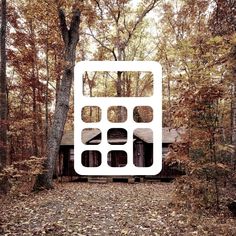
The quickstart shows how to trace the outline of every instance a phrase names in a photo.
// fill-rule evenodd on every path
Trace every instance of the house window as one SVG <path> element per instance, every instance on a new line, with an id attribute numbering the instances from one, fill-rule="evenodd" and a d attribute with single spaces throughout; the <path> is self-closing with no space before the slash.
<path id="1" fill-rule="evenodd" d="M 101 153 L 99 151 L 93 150 L 87 150 L 82 153 L 82 165 L 86 167 L 97 167 L 101 165 Z"/>
<path id="2" fill-rule="evenodd" d="M 108 143 L 112 145 L 121 145 L 126 143 L 127 141 L 127 131 L 125 129 L 119 128 L 112 128 L 110 129 L 109 129 L 107 133 Z"/>
<path id="3" fill-rule="evenodd" d="M 74 149 L 70 149 L 70 161 L 74 161 Z"/>
<path id="4" fill-rule="evenodd" d="M 115 151 L 117 150 L 108 152 L 107 159 L 108 157 L 107 161 L 109 166 L 114 167 L 123 167 L 127 165 L 127 153 L 124 151 Z"/>
<path id="5" fill-rule="evenodd" d="M 168 147 L 164 147 L 163 146 L 162 151 L 163 158 L 165 158 L 169 150 L 169 148 Z"/>

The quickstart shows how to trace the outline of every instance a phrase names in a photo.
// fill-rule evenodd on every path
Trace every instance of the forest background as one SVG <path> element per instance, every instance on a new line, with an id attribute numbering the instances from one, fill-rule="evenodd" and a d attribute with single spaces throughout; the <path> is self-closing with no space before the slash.
<path id="1" fill-rule="evenodd" d="M 173 128 L 185 128 L 187 131 L 183 138 L 184 144 L 174 144 L 168 155 L 167 161 L 171 166 L 175 163 L 181 164 L 185 169 L 187 175 L 176 181 L 177 196 L 183 204 L 188 197 L 187 204 L 208 207 L 219 208 L 221 203 L 229 199 L 235 199 L 235 191 L 231 191 L 235 184 L 235 176 L 236 160 L 235 156 L 236 132 L 236 33 L 236 2 L 228 0 L 179 0 L 169 1 L 165 0 L 135 1 L 121 0 L 81 1 L 45 0 L 41 1 L 31 0 L 7 1 L 1 0 L 1 34 L 0 127 L 0 160 L 3 182 L 5 182 L 14 162 L 27 161 L 37 167 L 38 160 L 49 155 L 47 143 L 52 135 L 53 121 L 57 112 L 56 106 L 60 100 L 64 77 L 68 78 L 67 69 L 73 67 L 75 61 L 92 60 L 124 60 L 159 61 L 163 69 L 163 126 Z M 140 79 L 140 84 L 134 83 L 132 76 L 126 75 L 111 79 L 114 91 L 108 91 L 119 96 L 142 96 L 142 92 L 152 86 L 152 81 L 149 76 Z M 85 74 L 84 81 L 91 96 L 96 95 L 105 86 L 106 77 L 102 78 L 95 74 L 91 75 Z M 73 129 L 73 93 L 72 93 L 65 126 L 65 130 Z M 64 126 L 61 124 L 55 147 L 59 145 Z M 74 47 L 76 54 L 70 47 L 72 32 L 76 33 Z M 71 49 L 69 64 L 66 55 Z"/>

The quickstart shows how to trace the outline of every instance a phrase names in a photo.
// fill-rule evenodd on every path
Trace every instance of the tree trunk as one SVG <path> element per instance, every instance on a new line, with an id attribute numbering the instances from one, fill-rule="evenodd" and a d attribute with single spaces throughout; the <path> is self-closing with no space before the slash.
<path id="1" fill-rule="evenodd" d="M 32 80 L 31 84 L 32 88 L 32 110 L 33 118 L 32 116 L 33 121 L 32 128 L 33 131 L 32 136 L 32 155 L 34 156 L 38 156 L 38 141 L 37 143 L 38 129 L 37 110 L 37 95 L 36 97 L 37 91 L 37 87 L 38 77 L 36 71 L 38 70 L 37 67 L 37 51 L 35 43 L 35 35 L 33 23 L 32 19 L 29 23 L 30 32 L 30 36 L 32 40 L 31 47 L 33 55 L 32 56 L 31 73 L 31 80 Z"/>
<path id="2" fill-rule="evenodd" d="M 49 75 L 50 77 L 49 70 L 49 48 L 48 31 L 48 24 L 47 26 L 47 30 L 46 47 L 46 79 L 47 77 L 46 83 L 45 100 L 45 140 L 48 140 L 48 135 L 49 119 L 48 105 L 49 101 L 49 82 L 50 78 Z"/>
<path id="3" fill-rule="evenodd" d="M 231 56 L 232 60 L 232 66 L 233 88 L 232 108 L 232 143 L 234 146 L 234 154 L 233 158 L 234 162 L 234 170 L 236 167 L 236 64 L 235 66 L 236 60 L 236 45 L 234 45 Z"/>
<path id="4" fill-rule="evenodd" d="M 0 171 L 6 166 L 7 162 L 7 92 L 6 71 L 6 0 L 2 0 L 1 3 L 1 21 L 0 42 L 1 53 L 0 74 Z"/>
<path id="5" fill-rule="evenodd" d="M 50 130 L 47 145 L 47 158 L 44 164 L 45 169 L 44 173 L 39 175 L 36 181 L 34 188 L 35 190 L 39 190 L 45 188 L 49 189 L 53 187 L 52 183 L 53 177 L 53 173 L 55 166 L 57 156 L 58 158 L 60 144 L 69 108 L 69 104 L 72 82 L 74 75 L 74 67 L 76 55 L 76 47 L 79 40 L 79 31 L 78 31 L 80 23 L 80 11 L 78 10 L 74 11 L 69 30 L 66 23 L 65 15 L 63 10 L 59 9 L 58 14 L 60 22 L 60 28 L 63 39 L 65 46 L 65 52 L 64 56 L 65 60 L 65 65 L 63 75 L 58 94 L 57 99 L 53 120 L 52 126 Z"/>

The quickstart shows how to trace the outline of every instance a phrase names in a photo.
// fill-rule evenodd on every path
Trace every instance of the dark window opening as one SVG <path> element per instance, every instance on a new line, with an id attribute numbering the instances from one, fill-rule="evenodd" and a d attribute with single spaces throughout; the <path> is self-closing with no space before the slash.
<path id="1" fill-rule="evenodd" d="M 109 129 L 107 134 L 108 142 L 109 144 L 114 145 L 121 145 L 126 143 L 127 141 L 127 131 L 125 129 L 119 128 L 111 128 L 113 129 Z"/>
<path id="2" fill-rule="evenodd" d="M 101 153 L 99 151 L 91 150 L 87 150 L 89 151 L 84 151 L 82 154 L 82 165 L 86 167 L 97 167 L 101 165 Z"/>
<path id="3" fill-rule="evenodd" d="M 108 165 L 112 167 L 123 167 L 127 165 L 127 153 L 124 151 L 110 151 L 108 154 Z"/>

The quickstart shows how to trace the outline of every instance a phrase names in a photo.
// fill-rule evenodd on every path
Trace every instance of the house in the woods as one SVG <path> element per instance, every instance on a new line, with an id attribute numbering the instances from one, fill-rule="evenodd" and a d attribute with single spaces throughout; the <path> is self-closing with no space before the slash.
<path id="1" fill-rule="evenodd" d="M 153 137 L 152 130 L 148 129 L 135 129 L 133 136 L 133 161 L 134 165 L 142 167 L 148 167 L 152 165 L 153 157 Z M 63 136 L 60 147 L 59 159 L 58 163 L 57 168 L 59 174 L 65 176 L 72 176 L 77 175 L 73 168 L 74 162 L 74 135 L 73 131 L 66 131 Z M 163 158 L 168 151 L 169 145 L 175 142 L 180 142 L 181 138 L 180 134 L 184 131 L 180 130 L 172 129 L 165 127 L 162 131 L 162 136 Z M 127 133 L 125 129 L 114 129 L 109 129 L 107 136 L 109 144 L 114 145 L 115 150 L 115 145 L 121 145 L 126 143 L 127 139 Z M 82 133 L 82 143 L 89 145 L 96 145 L 100 143 L 102 135 L 99 129 L 85 129 Z M 127 157 L 125 151 L 112 151 L 108 153 L 107 162 L 112 167 L 121 167 L 126 165 L 127 161 Z M 100 152 L 96 151 L 86 151 L 82 153 L 82 164 L 87 167 L 95 167 L 101 165 L 101 156 Z M 165 166 L 163 166 L 163 171 L 156 177 L 161 177 L 165 178 L 172 177 L 174 172 Z"/>

